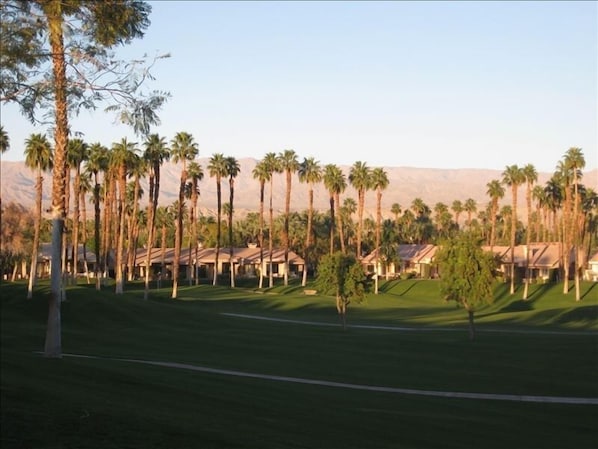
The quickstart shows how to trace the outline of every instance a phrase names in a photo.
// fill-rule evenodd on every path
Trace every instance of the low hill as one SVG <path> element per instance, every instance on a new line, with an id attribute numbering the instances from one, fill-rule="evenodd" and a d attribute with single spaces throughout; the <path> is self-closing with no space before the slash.
<path id="1" fill-rule="evenodd" d="M 503 170 L 477 169 L 439 169 L 404 167 L 385 167 L 389 180 L 389 187 L 383 192 L 382 207 L 384 216 L 389 218 L 392 204 L 397 203 L 404 209 L 409 208 L 414 198 L 421 198 L 432 210 L 436 203 L 442 202 L 450 207 L 454 200 L 464 201 L 471 197 L 478 203 L 478 210 L 484 209 L 489 200 L 487 193 L 487 183 L 494 179 L 501 180 Z M 35 191 L 35 174 L 21 162 L 3 161 L 1 167 L 1 193 L 3 202 L 17 202 L 28 207 L 34 205 Z M 235 209 L 240 215 L 249 211 L 257 211 L 259 207 L 259 183 L 252 177 L 252 172 L 258 160 L 249 158 L 239 159 L 241 171 L 235 181 Z M 160 198 L 160 205 L 171 205 L 178 197 L 180 166 L 170 162 L 162 167 Z M 204 214 L 214 214 L 216 207 L 216 180 L 209 177 L 207 167 L 209 162 L 209 158 L 201 158 L 197 160 L 204 170 L 204 178 L 200 183 L 200 206 Z M 291 210 L 306 210 L 308 203 L 308 195 L 307 186 L 299 182 L 295 175 L 292 182 Z M 276 175 L 274 179 L 273 203 L 277 213 L 284 209 L 285 183 L 284 175 Z M 329 207 L 328 193 L 322 183 L 314 191 L 314 206 L 321 211 L 327 211 Z M 598 169 L 584 173 L 584 183 L 598 191 Z M 51 174 L 46 173 L 44 183 L 44 209 L 50 206 Z M 373 216 L 375 209 L 375 192 L 368 192 L 366 199 L 366 214 Z M 348 197 L 358 198 L 355 190 L 349 185 L 341 196 L 341 200 Z M 222 182 L 222 203 L 228 202 L 228 179 Z M 539 173 L 538 184 L 544 184 L 550 177 L 552 173 Z M 502 204 L 511 204 L 510 190 L 506 189 Z M 522 211 L 525 207 L 522 187 L 519 199 Z M 340 166 L 344 173 L 348 175 L 350 166 Z M 266 204 L 269 199 L 269 189 L 267 185 L 266 190 Z M 142 187 L 147 190 L 147 183 L 142 181 Z"/>

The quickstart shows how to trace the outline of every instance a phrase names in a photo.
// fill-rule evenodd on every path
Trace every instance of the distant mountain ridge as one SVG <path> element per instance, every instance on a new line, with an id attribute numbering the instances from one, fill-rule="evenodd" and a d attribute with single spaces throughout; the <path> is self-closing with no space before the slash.
<path id="1" fill-rule="evenodd" d="M 464 202 L 469 198 L 475 199 L 480 211 L 488 205 L 487 183 L 494 179 L 501 180 L 503 170 L 479 169 L 440 169 L 405 167 L 385 167 L 390 184 L 383 193 L 382 202 L 382 212 L 385 217 L 391 217 L 390 209 L 393 203 L 398 203 L 403 210 L 408 209 L 415 198 L 421 198 L 432 210 L 437 202 L 444 202 L 449 208 L 455 199 Z M 3 203 L 16 202 L 28 207 L 33 207 L 35 200 L 35 173 L 25 166 L 25 162 L 2 161 L 0 186 Z M 253 178 L 252 172 L 258 160 L 250 158 L 238 159 L 241 170 L 235 181 L 234 208 L 239 215 L 259 210 L 259 182 Z M 169 205 L 178 199 L 178 189 L 181 166 L 168 161 L 162 166 L 159 204 L 163 206 Z M 204 214 L 215 214 L 216 206 L 216 179 L 210 178 L 207 168 L 210 158 L 200 158 L 196 161 L 203 167 L 204 178 L 199 184 L 200 192 L 199 207 Z M 308 185 L 300 183 L 296 175 L 292 179 L 291 210 L 296 211 L 306 210 L 308 206 Z M 283 174 L 274 176 L 273 204 L 277 214 L 284 210 L 285 179 Z M 328 193 L 322 182 L 314 189 L 314 208 L 326 212 L 329 208 Z M 43 209 L 50 207 L 51 195 L 51 173 L 45 173 L 43 189 Z M 584 173 L 583 181 L 585 185 L 598 191 L 598 168 Z M 373 217 L 375 212 L 375 193 L 371 191 L 366 194 L 366 215 Z M 222 203 L 228 202 L 228 179 L 222 179 Z M 341 201 L 348 197 L 357 198 L 357 192 L 348 184 L 347 188 L 341 196 Z M 553 173 L 538 173 L 538 183 L 543 186 Z M 524 188 L 520 188 L 518 203 L 523 211 L 525 207 Z M 511 204 L 510 189 L 506 188 L 504 197 L 501 204 Z M 269 200 L 269 185 L 267 183 L 265 196 L 266 206 Z M 351 166 L 339 166 L 347 176 Z M 145 207 L 147 200 L 146 194 L 141 201 L 141 206 Z M 147 191 L 147 181 L 142 180 L 142 188 Z"/>

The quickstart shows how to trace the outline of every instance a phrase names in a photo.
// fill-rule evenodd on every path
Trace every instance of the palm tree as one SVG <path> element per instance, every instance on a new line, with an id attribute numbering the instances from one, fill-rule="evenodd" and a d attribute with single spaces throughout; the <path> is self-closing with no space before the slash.
<path id="1" fill-rule="evenodd" d="M 305 287 L 307 282 L 307 271 L 309 264 L 309 259 L 312 241 L 313 214 L 314 186 L 322 181 L 322 169 L 318 161 L 317 161 L 312 157 L 304 158 L 298 170 L 299 181 L 308 184 L 308 211 L 306 235 L 304 257 L 305 263 L 302 280 L 302 286 Z"/>
<path id="2" fill-rule="evenodd" d="M 132 188 L 128 195 L 127 210 L 129 216 L 127 231 L 127 277 L 128 281 L 132 281 L 134 277 L 136 253 L 137 251 L 138 236 L 139 220 L 140 216 L 139 212 L 139 201 L 143 195 L 143 191 L 140 184 L 140 178 L 146 175 L 148 167 L 147 161 L 135 153 L 130 161 L 130 173 L 133 177 Z"/>
<path id="3" fill-rule="evenodd" d="M 270 175 L 269 177 L 270 181 L 269 212 L 269 261 L 268 265 L 269 281 L 269 287 L 273 288 L 273 266 L 272 262 L 273 250 L 273 229 L 274 225 L 273 214 L 273 187 L 274 173 L 281 173 L 280 162 L 275 153 L 269 152 L 263 158 L 262 162 L 265 166 L 265 168 Z"/>
<path id="4" fill-rule="evenodd" d="M 522 300 L 526 300 L 528 296 L 529 285 L 531 276 L 529 265 L 530 258 L 529 249 L 531 241 L 531 236 L 532 228 L 531 230 L 532 202 L 532 192 L 533 186 L 537 180 L 538 176 L 536 169 L 532 164 L 527 164 L 522 169 L 522 170 L 526 184 L 526 195 L 527 217 L 526 242 L 526 249 L 525 253 L 526 257 L 526 266 L 525 268 L 526 278 Z"/>
<path id="5" fill-rule="evenodd" d="M 583 261 L 579 259 L 583 253 L 581 247 L 581 235 L 580 222 L 581 206 L 580 179 L 582 175 L 582 171 L 585 166 L 585 160 L 581 148 L 572 147 L 565 153 L 564 161 L 566 169 L 571 173 L 571 177 L 573 188 L 573 210 L 570 229 L 571 237 L 569 240 L 572 244 L 574 259 L 575 301 L 581 301 L 580 290 L 580 284 L 581 272 Z"/>
<path id="6" fill-rule="evenodd" d="M 0 172 L 1 170 L 1 155 L 9 150 L 10 146 L 10 139 L 7 133 L 1 124 L 0 126 Z M 1 192 L 0 195 L 0 223 L 2 223 L 2 205 Z M 1 243 L 0 245 L 0 251 L 1 249 Z"/>
<path id="7" fill-rule="evenodd" d="M 157 207 L 155 216 L 156 222 L 156 228 L 160 228 L 161 233 L 160 246 L 161 250 L 160 261 L 160 272 L 158 286 L 162 286 L 160 280 L 166 278 L 166 269 L 165 256 L 167 244 L 167 230 L 172 227 L 172 223 L 174 216 L 173 207 L 171 206 L 166 207 L 161 206 Z"/>
<path id="8" fill-rule="evenodd" d="M 28 287 L 27 299 L 31 299 L 33 295 L 33 289 L 37 275 L 37 263 L 41 224 L 42 212 L 42 196 L 43 178 L 42 173 L 52 168 L 52 148 L 47 138 L 41 134 L 33 134 L 25 141 L 25 165 L 33 170 L 37 171 L 36 192 L 36 207 L 34 231 L 34 238 L 31 259 L 30 273 Z"/>
<path id="9" fill-rule="evenodd" d="M 79 240 L 80 203 L 81 177 L 81 165 L 89 156 L 89 146 L 80 138 L 69 140 L 67 147 L 67 158 L 69 167 L 75 169 L 75 174 L 73 190 L 74 196 L 73 228 L 72 233 L 73 259 L 73 266 L 72 279 L 73 285 L 77 283 L 78 248 Z"/>
<path id="10" fill-rule="evenodd" d="M 129 142 L 124 137 L 120 142 L 113 144 L 110 163 L 115 169 L 117 173 L 118 189 L 118 215 L 120 219 L 117 244 L 115 275 L 115 294 L 122 294 L 124 285 L 123 271 L 124 259 L 123 255 L 124 251 L 125 220 L 126 216 L 125 210 L 126 202 L 126 181 L 131 161 L 138 151 L 136 142 Z"/>
<path id="11" fill-rule="evenodd" d="M 477 210 L 477 205 L 474 199 L 470 198 L 468 198 L 465 202 L 463 206 L 464 211 L 466 212 L 468 217 L 467 220 L 467 224 L 468 228 L 471 228 L 472 214 L 476 212 Z"/>
<path id="12" fill-rule="evenodd" d="M 546 241 L 545 232 L 546 234 L 547 218 L 547 214 L 544 212 L 545 210 L 544 206 L 546 202 L 546 195 L 544 189 L 541 185 L 534 185 L 532 192 L 532 197 L 535 202 L 535 211 L 536 215 L 535 230 L 535 237 L 536 241 Z"/>
<path id="13" fill-rule="evenodd" d="M 234 248 L 233 235 L 234 191 L 234 180 L 240 172 L 240 166 L 238 160 L 234 157 L 230 156 L 226 158 L 226 175 L 228 176 L 229 184 L 229 203 L 228 224 L 229 244 L 230 252 L 229 256 L 230 274 L 230 282 L 231 288 L 235 288 L 235 273 L 233 255 Z"/>
<path id="14" fill-rule="evenodd" d="M 350 184 L 354 187 L 358 194 L 358 207 L 357 211 L 358 215 L 357 241 L 356 256 L 359 260 L 362 256 L 362 244 L 363 222 L 363 216 L 365 205 L 365 199 L 366 191 L 370 189 L 371 185 L 371 171 L 365 162 L 358 161 L 353 164 L 350 170 L 348 178 Z"/>
<path id="15" fill-rule="evenodd" d="M 101 290 L 100 273 L 99 269 L 101 265 L 100 242 L 100 193 L 101 185 L 99 181 L 99 173 L 108 171 L 108 149 L 99 143 L 94 143 L 89 148 L 89 155 L 86 164 L 86 170 L 93 175 L 94 181 L 93 197 L 94 209 L 94 249 L 96 256 L 96 261 L 94 269 L 94 273 L 96 284 L 96 290 Z"/>
<path id="16" fill-rule="evenodd" d="M 330 254 L 334 254 L 334 241 L 335 227 L 338 229 L 341 251 L 344 255 L 345 252 L 344 239 L 342 224 L 342 220 L 340 212 L 340 193 L 344 192 L 347 185 L 345 176 L 339 167 L 333 164 L 327 164 L 324 169 L 323 181 L 329 193 L 330 213 Z M 335 214 L 338 221 L 338 223 L 335 223 Z"/>
<path id="17" fill-rule="evenodd" d="M 175 242 L 173 268 L 173 278 L 172 299 L 176 299 L 178 291 L 178 281 L 183 231 L 183 211 L 185 199 L 185 187 L 187 179 L 187 162 L 195 159 L 199 151 L 192 135 L 186 132 L 178 132 L 173 139 L 171 143 L 171 155 L 174 163 L 182 163 L 181 173 L 179 187 L 178 211 L 176 215 L 175 230 Z"/>
<path id="18" fill-rule="evenodd" d="M 551 215 L 551 224 L 550 228 L 551 238 L 553 241 L 560 240 L 559 235 L 559 227 L 557 223 L 557 212 L 560 208 L 564 199 L 563 196 L 564 193 L 561 187 L 560 175 L 557 171 L 546 183 L 544 188 L 545 200 L 545 206 Z"/>
<path id="19" fill-rule="evenodd" d="M 376 247 L 377 249 L 375 266 L 377 271 L 378 268 L 378 256 L 380 245 L 381 221 L 382 216 L 381 209 L 382 191 L 388 187 L 389 183 L 388 176 L 384 169 L 379 167 L 373 169 L 371 175 L 371 186 L 376 192 Z M 375 280 L 375 294 L 378 294 L 378 274 Z"/>
<path id="20" fill-rule="evenodd" d="M 391 206 L 390 212 L 394 215 L 395 221 L 395 225 L 397 225 L 399 221 L 399 217 L 402 211 L 402 209 L 399 203 L 393 203 Z"/>
<path id="21" fill-rule="evenodd" d="M 504 197 L 505 191 L 501 184 L 499 180 L 491 180 L 487 185 L 487 193 L 491 199 L 491 222 L 490 245 L 490 251 L 492 251 L 495 243 L 496 227 L 496 223 L 498 212 L 499 200 Z"/>
<path id="22" fill-rule="evenodd" d="M 226 158 L 220 153 L 216 153 L 210 158 L 208 168 L 210 176 L 216 180 L 217 194 L 217 233 L 214 270 L 213 285 L 217 285 L 219 259 L 219 255 L 221 243 L 221 226 L 222 204 L 221 182 L 223 177 L 227 175 L 227 169 Z"/>
<path id="23" fill-rule="evenodd" d="M 10 139 L 7 132 L 5 130 L 1 124 L 0 127 L 0 154 L 2 154 L 8 151 L 10 147 Z"/>
<path id="24" fill-rule="evenodd" d="M 292 150 L 284 150 L 279 156 L 280 169 L 286 174 L 285 206 L 284 227 L 283 237 L 284 255 L 284 285 L 288 286 L 289 262 L 289 218 L 290 206 L 291 190 L 292 174 L 296 172 L 299 167 L 299 163 L 297 159 L 297 154 Z"/>
<path id="25" fill-rule="evenodd" d="M 265 183 L 271 179 L 272 174 L 267 168 L 263 160 L 257 163 L 252 172 L 253 178 L 258 180 L 260 187 L 260 192 L 259 233 L 260 259 L 259 282 L 258 288 L 263 288 L 263 274 L 264 258 L 263 249 L 264 227 L 264 199 Z"/>
<path id="26" fill-rule="evenodd" d="M 149 186 L 148 205 L 148 223 L 147 227 L 148 231 L 147 248 L 145 263 L 145 274 L 144 299 L 147 300 L 149 295 L 149 288 L 151 265 L 151 254 L 155 239 L 156 215 L 158 204 L 160 185 L 160 173 L 163 162 L 169 160 L 170 156 L 170 151 L 165 141 L 165 137 L 161 137 L 157 134 L 150 134 L 144 144 L 145 148 L 143 158 L 148 162 L 148 182 Z"/>
<path id="27" fill-rule="evenodd" d="M 191 258 L 192 260 L 192 246 L 195 251 L 195 264 L 190 276 L 189 277 L 189 285 L 192 285 L 194 279 L 197 286 L 199 284 L 198 267 L 197 263 L 198 255 L 197 217 L 197 205 L 199 194 L 199 182 L 203 179 L 204 175 L 201 165 L 196 162 L 190 162 L 188 169 L 188 177 L 192 180 L 188 185 L 190 193 L 191 204 L 190 219 L 191 237 L 189 243 L 189 261 L 188 266 L 192 267 Z"/>
<path id="28" fill-rule="evenodd" d="M 510 294 L 514 294 L 515 290 L 515 269 L 514 254 L 517 220 L 517 199 L 518 187 L 525 181 L 525 177 L 521 168 L 516 165 L 512 165 L 506 167 L 502 174 L 502 183 L 507 186 L 511 187 L 512 197 L 511 227 L 510 250 L 510 272 L 511 270 L 510 277 L 511 277 L 510 284 Z"/>
<path id="29" fill-rule="evenodd" d="M 454 212 L 455 216 L 455 221 L 457 225 L 457 229 L 459 226 L 459 220 L 460 214 L 464 211 L 464 207 L 462 202 L 459 200 L 454 200 L 451 206 L 451 210 Z"/>

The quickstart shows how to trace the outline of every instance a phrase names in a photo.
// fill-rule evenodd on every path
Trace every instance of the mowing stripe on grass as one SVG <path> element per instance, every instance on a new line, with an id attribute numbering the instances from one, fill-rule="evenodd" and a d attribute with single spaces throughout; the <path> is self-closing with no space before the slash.
<path id="1" fill-rule="evenodd" d="M 346 383 L 322 380 L 272 375 L 239 371 L 214 368 L 173 362 L 164 362 L 136 359 L 101 357 L 73 354 L 63 354 L 63 356 L 137 363 L 149 365 L 189 370 L 230 376 L 252 378 L 275 381 L 359 390 L 410 395 L 426 396 L 463 399 L 486 400 L 543 403 L 585 405 L 598 405 L 598 398 L 568 397 L 540 396 L 522 395 L 455 392 L 411 389 Z"/>
<path id="2" fill-rule="evenodd" d="M 434 332 L 438 331 L 445 332 L 463 332 L 464 328 L 450 327 L 452 328 L 440 327 L 412 327 L 392 326 L 353 324 L 345 326 L 349 328 L 400 331 L 423 332 Z M 476 328 L 476 332 L 510 333 L 548 335 L 581 335 L 598 336 L 598 332 L 588 331 L 556 331 L 504 329 L 490 328 Z M 285 319 L 246 314 L 228 313 L 223 313 L 220 315 L 258 320 L 280 322 L 295 324 L 301 324 L 315 326 L 322 326 L 341 327 L 341 324 L 311 321 Z"/>

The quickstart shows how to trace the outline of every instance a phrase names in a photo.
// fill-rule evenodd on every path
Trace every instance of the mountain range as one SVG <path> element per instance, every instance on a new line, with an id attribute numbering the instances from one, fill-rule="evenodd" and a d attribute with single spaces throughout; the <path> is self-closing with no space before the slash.
<path id="1" fill-rule="evenodd" d="M 503 170 L 479 169 L 442 169 L 403 167 L 384 167 L 390 182 L 382 197 L 382 212 L 384 217 L 391 217 L 391 204 L 398 203 L 403 210 L 409 208 L 414 199 L 421 198 L 432 210 L 437 202 L 442 202 L 450 207 L 454 200 L 465 201 L 470 198 L 476 201 L 478 210 L 484 209 L 488 203 L 487 183 L 494 179 L 501 180 Z M 23 161 L 1 161 L 0 188 L 3 203 L 15 202 L 32 208 L 35 201 L 35 172 L 25 166 Z M 259 182 L 253 178 L 252 172 L 258 160 L 250 158 L 243 158 L 238 160 L 241 171 L 235 179 L 234 205 L 236 214 L 243 215 L 249 211 L 259 211 Z M 169 205 L 178 199 L 180 165 L 167 161 L 162 167 L 159 203 L 163 206 Z M 200 193 L 199 207 L 204 214 L 216 215 L 216 179 L 210 178 L 207 168 L 210 158 L 198 158 L 198 162 L 204 170 L 204 179 L 199 183 Z M 308 203 L 308 188 L 294 175 L 292 180 L 291 209 L 295 211 L 307 210 Z M 284 210 L 285 184 L 284 174 L 274 176 L 273 206 L 277 214 Z M 314 189 L 314 208 L 326 212 L 329 208 L 328 193 L 322 182 Z M 43 208 L 48 209 L 51 201 L 51 173 L 45 173 L 43 187 Z M 583 184 L 598 191 L 598 168 L 584 173 Z M 375 216 L 375 192 L 369 190 L 366 195 L 366 216 Z M 222 179 L 222 204 L 229 201 L 228 179 Z M 346 197 L 358 198 L 355 189 L 348 183 L 347 188 L 341 196 L 341 201 Z M 518 201 L 520 213 L 525 207 L 525 192 L 521 186 Z M 505 195 L 500 204 L 511 205 L 511 188 L 505 188 Z M 538 183 L 543 186 L 553 173 L 538 173 Z M 267 183 L 265 195 L 266 209 L 269 201 L 269 186 Z M 351 166 L 339 166 L 347 177 Z M 143 208 L 147 201 L 146 197 L 140 201 Z M 142 188 L 147 189 L 147 182 L 143 179 Z"/>

